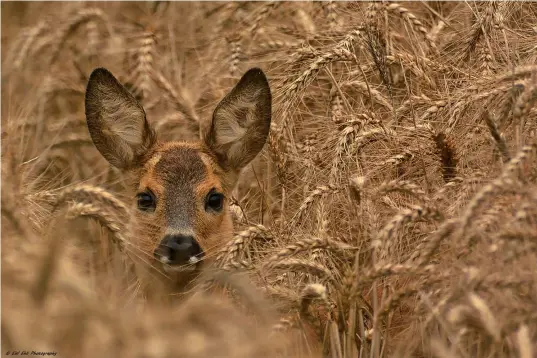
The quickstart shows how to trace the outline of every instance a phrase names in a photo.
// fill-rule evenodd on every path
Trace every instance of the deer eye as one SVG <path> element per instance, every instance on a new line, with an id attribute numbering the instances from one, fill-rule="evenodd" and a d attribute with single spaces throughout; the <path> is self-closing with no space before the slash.
<path id="1" fill-rule="evenodd" d="M 148 190 L 137 194 L 136 199 L 137 197 L 137 201 L 138 209 L 142 211 L 150 212 L 155 210 L 156 204 L 155 196 L 154 195 L 151 191 Z"/>
<path id="2" fill-rule="evenodd" d="M 211 210 L 217 212 L 221 211 L 223 207 L 224 195 L 220 193 L 216 192 L 213 188 L 213 190 L 211 190 L 207 196 L 205 205 L 205 209 L 206 211 Z"/>

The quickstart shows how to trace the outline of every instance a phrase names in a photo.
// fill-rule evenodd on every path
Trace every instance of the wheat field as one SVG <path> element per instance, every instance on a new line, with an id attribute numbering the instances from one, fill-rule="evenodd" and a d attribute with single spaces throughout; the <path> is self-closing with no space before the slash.
<path id="1" fill-rule="evenodd" d="M 1 194 L 2 266 L 2 356 L 19 351 L 69 357 L 330 357 L 514 357 L 537 357 L 537 107 L 537 4 L 528 2 L 156 2 L 2 2 L 2 190 Z M 214 254 L 215 263 L 188 294 L 150 302 L 142 295 L 131 262 L 138 249 L 130 244 L 128 221 L 132 199 L 126 195 L 123 174 L 108 164 L 93 145 L 84 116 L 84 96 L 90 72 L 99 66 L 111 70 L 144 107 L 151 126 L 165 140 L 195 140 L 208 122 L 217 103 L 249 68 L 260 67 L 268 76 L 273 98 L 271 131 L 263 151 L 242 173 L 231 202 L 235 236 Z"/>

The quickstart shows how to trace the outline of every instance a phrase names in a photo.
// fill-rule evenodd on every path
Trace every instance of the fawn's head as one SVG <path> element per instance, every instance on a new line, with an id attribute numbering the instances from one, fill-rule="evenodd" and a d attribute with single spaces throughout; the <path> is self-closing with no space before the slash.
<path id="1" fill-rule="evenodd" d="M 108 162 L 132 177 L 134 216 L 132 221 L 134 241 L 138 251 L 133 253 L 151 267 L 164 272 L 176 280 L 183 281 L 186 272 L 195 271 L 208 253 L 232 237 L 232 227 L 231 216 L 227 205 L 229 196 L 236 183 L 240 170 L 253 160 L 263 147 L 269 132 L 271 117 L 271 92 L 264 72 L 256 68 L 249 70 L 215 108 L 210 126 L 201 135 L 200 141 L 192 143 L 159 141 L 147 120 L 144 109 L 107 69 L 98 68 L 91 73 L 86 92 L 85 107 L 88 129 L 96 147 Z"/>

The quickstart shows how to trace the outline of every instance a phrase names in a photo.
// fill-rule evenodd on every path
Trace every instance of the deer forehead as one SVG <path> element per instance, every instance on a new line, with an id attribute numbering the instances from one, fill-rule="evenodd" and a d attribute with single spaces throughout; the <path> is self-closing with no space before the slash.
<path id="1" fill-rule="evenodd" d="M 139 190 L 149 189 L 155 192 L 159 198 L 164 201 L 165 210 L 172 214 L 181 211 L 192 211 L 199 199 L 207 194 L 213 188 L 219 191 L 224 190 L 219 169 L 214 159 L 204 151 L 202 146 L 194 144 L 173 142 L 162 145 L 145 164 L 139 186 Z"/>

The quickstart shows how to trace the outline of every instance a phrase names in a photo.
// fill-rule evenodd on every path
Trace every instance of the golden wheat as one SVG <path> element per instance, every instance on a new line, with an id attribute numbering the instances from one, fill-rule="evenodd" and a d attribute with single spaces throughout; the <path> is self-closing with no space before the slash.
<path id="1" fill-rule="evenodd" d="M 515 357 L 530 358 L 537 352 L 537 307 L 535 263 L 537 259 L 537 171 L 534 164 L 537 139 L 535 5 L 529 2 L 270 2 L 206 2 L 72 3 L 58 4 L 3 2 L 2 111 L 2 349 L 56 351 L 60 357 L 254 357 Z M 233 238 L 214 254 L 215 266 L 207 268 L 185 295 L 151 292 L 158 300 L 147 300 L 129 258 L 149 261 L 149 253 L 133 244 L 129 226 L 133 198 L 125 196 L 130 178 L 107 164 L 96 150 L 84 120 L 84 96 L 89 74 L 96 67 L 110 68 L 143 105 L 147 119 L 162 139 L 194 139 L 207 128 L 216 105 L 246 69 L 260 66 L 268 76 L 272 95 L 272 120 L 267 147 L 241 174 L 238 186 L 229 197 L 235 226 Z"/>

